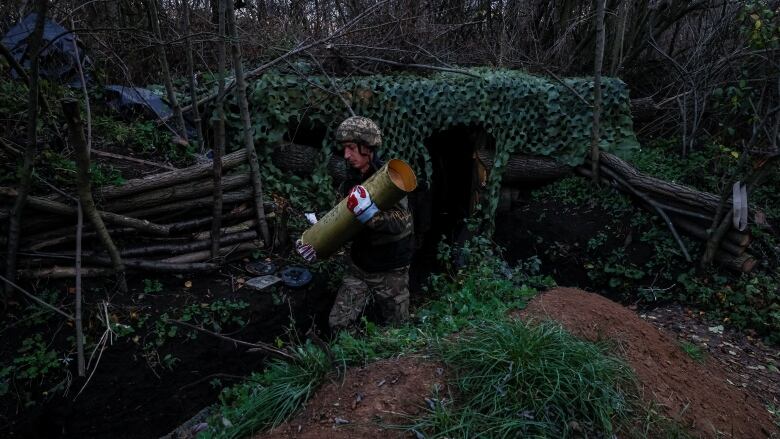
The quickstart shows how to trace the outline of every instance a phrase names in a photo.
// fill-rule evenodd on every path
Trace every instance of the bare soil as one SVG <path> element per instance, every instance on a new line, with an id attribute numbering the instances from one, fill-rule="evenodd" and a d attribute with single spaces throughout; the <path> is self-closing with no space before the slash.
<path id="1" fill-rule="evenodd" d="M 537 296 L 519 315 L 523 318 L 544 319 L 548 318 L 557 321 L 574 334 L 592 341 L 607 340 L 616 343 L 616 352 L 626 359 L 637 375 L 643 399 L 657 403 L 669 417 L 679 420 L 693 435 L 701 437 L 762 438 L 780 434 L 769 413 L 759 399 L 745 391 L 742 386 L 731 383 L 722 365 L 708 358 L 700 365 L 681 349 L 673 334 L 655 327 L 642 319 L 634 312 L 599 295 L 571 288 L 558 288 Z"/>
<path id="2" fill-rule="evenodd" d="M 255 439 L 271 439 L 294 438 L 303 439 L 348 438 L 400 438 L 409 437 L 408 433 L 392 427 L 407 423 L 426 409 L 427 399 L 432 398 L 437 386 L 442 389 L 446 378 L 442 365 L 424 357 L 414 356 L 382 360 L 363 367 L 348 369 L 342 380 L 335 380 L 325 384 L 307 404 L 305 409 L 293 419 L 271 431 L 255 436 Z"/>
<path id="3" fill-rule="evenodd" d="M 699 347 L 704 356 L 709 356 L 713 362 L 719 363 L 727 375 L 727 382 L 732 385 L 741 387 L 768 406 L 780 407 L 780 373 L 777 368 L 780 363 L 780 353 L 777 348 L 766 344 L 757 336 L 735 330 L 720 322 L 709 320 L 703 312 L 677 305 L 668 305 L 639 314 L 642 318 L 654 325 L 674 334 L 680 342 L 686 342 Z"/>

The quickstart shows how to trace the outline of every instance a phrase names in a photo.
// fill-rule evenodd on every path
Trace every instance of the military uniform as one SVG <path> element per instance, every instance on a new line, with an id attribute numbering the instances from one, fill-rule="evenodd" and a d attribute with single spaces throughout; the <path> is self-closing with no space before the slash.
<path id="1" fill-rule="evenodd" d="M 386 324 L 399 324 L 408 319 L 409 313 L 409 270 L 413 249 L 413 223 L 406 196 L 401 201 L 391 208 L 377 213 L 366 222 L 364 227 L 352 241 L 347 271 L 329 316 L 329 324 L 333 330 L 349 327 L 358 320 L 369 303 L 373 301 Z M 376 146 L 380 141 L 378 128 L 370 119 L 354 117 L 347 120 L 336 132 L 337 141 L 352 141 L 356 137 L 369 140 L 369 144 Z M 348 195 L 353 187 L 360 184 L 380 168 L 382 164 L 375 154 L 367 174 L 363 176 L 357 169 L 349 169 L 347 178 L 341 187 L 342 194 Z M 343 129 L 345 124 L 349 125 L 347 130 Z M 371 138 L 376 133 L 376 139 Z"/>

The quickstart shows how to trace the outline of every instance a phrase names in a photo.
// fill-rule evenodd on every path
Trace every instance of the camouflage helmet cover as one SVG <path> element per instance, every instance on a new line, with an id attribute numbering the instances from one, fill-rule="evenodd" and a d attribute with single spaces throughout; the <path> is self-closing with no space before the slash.
<path id="1" fill-rule="evenodd" d="M 336 130 L 336 139 L 339 143 L 348 142 L 352 142 L 364 145 L 374 149 L 380 146 L 382 142 L 381 135 L 381 131 L 375 122 L 368 118 L 360 116 L 352 116 L 343 121 Z"/>

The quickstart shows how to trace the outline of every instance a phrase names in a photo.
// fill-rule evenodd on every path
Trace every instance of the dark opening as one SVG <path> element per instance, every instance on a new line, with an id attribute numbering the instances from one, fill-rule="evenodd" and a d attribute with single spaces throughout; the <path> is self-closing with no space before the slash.
<path id="1" fill-rule="evenodd" d="M 299 144 L 313 146 L 319 148 L 322 144 L 322 142 L 326 135 L 327 131 L 326 127 L 307 118 L 300 119 L 294 117 L 289 120 L 286 131 L 283 138 L 284 141 Z"/>
<path id="2" fill-rule="evenodd" d="M 415 228 L 417 248 L 411 271 L 411 285 L 413 289 L 419 288 L 429 273 L 438 268 L 436 264 L 437 248 L 443 236 L 448 242 L 459 244 L 470 237 L 464 222 L 473 212 L 484 176 L 484 169 L 475 157 L 476 150 L 494 148 L 494 141 L 484 128 L 472 126 L 457 126 L 450 129 L 435 133 L 425 141 L 425 147 L 429 150 L 433 173 L 427 185 L 423 184 L 410 198 L 415 217 Z"/>

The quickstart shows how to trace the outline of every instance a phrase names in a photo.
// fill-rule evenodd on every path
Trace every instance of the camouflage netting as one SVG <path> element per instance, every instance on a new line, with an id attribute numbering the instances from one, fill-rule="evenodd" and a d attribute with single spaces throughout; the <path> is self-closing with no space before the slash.
<path id="1" fill-rule="evenodd" d="M 520 153 L 550 156 L 565 164 L 576 165 L 583 163 L 590 146 L 592 110 L 582 99 L 592 99 L 592 80 L 588 78 L 563 79 L 565 83 L 516 71 L 472 69 L 474 77 L 455 73 L 441 73 L 426 77 L 411 75 L 381 75 L 345 78 L 307 77 L 270 73 L 249 85 L 248 95 L 258 149 L 269 148 L 283 141 L 285 134 L 300 124 L 301 128 L 325 127 L 326 133 L 322 142 L 324 159 L 337 149 L 333 132 L 340 122 L 350 115 L 344 101 L 349 103 L 357 115 L 369 117 L 378 123 L 383 132 L 383 145 L 380 151 L 384 157 L 399 157 L 411 163 L 423 183 L 432 175 L 431 162 L 423 141 L 433 134 L 459 125 L 484 127 L 496 141 L 496 160 L 490 186 L 491 194 L 496 195 L 499 187 L 501 170 L 512 153 Z M 603 82 L 603 100 L 601 149 L 626 157 L 639 147 L 633 129 L 630 115 L 628 89 L 619 79 L 605 78 Z M 484 214 L 491 215 L 495 207 L 498 196 L 490 196 Z M 324 166 L 327 160 L 322 160 L 322 167 L 318 172 L 320 178 L 327 178 Z M 334 82 L 342 97 L 333 92 Z"/>

